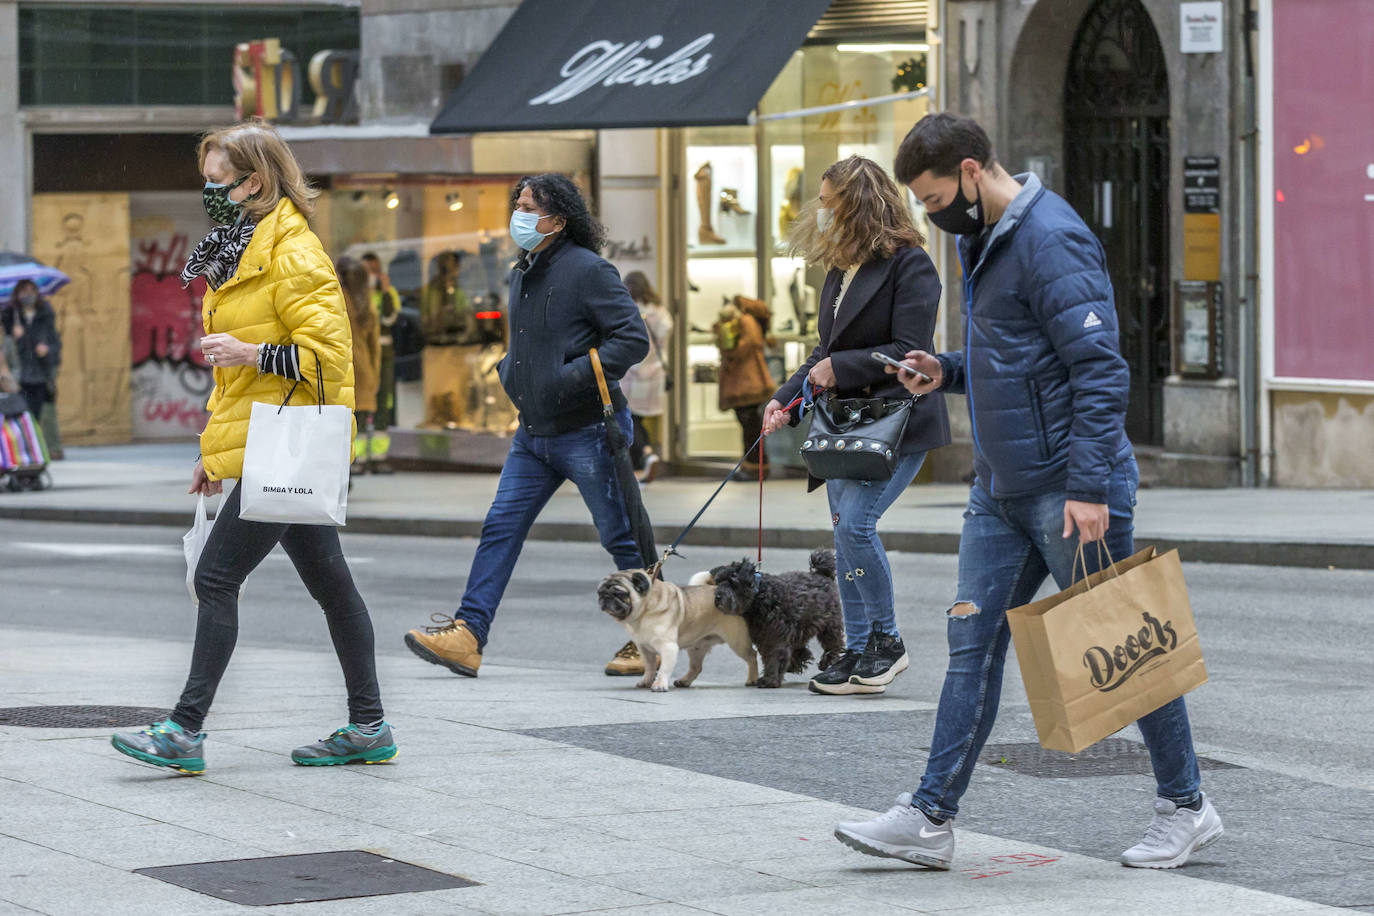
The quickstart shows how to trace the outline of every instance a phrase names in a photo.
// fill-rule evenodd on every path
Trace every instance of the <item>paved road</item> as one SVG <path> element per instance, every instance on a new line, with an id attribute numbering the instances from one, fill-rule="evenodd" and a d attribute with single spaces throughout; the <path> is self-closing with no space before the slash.
<path id="1" fill-rule="evenodd" d="M 1194 876 L 1374 913 L 1374 695 L 1368 648 L 1374 641 L 1374 573 L 1194 564 L 1186 567 L 1212 680 L 1191 699 L 1198 749 L 1222 768 L 1207 770 L 1204 780 L 1227 821 L 1228 839 L 1207 852 Z M 883 711 L 884 698 L 874 698 L 873 712 L 534 730 L 539 737 L 870 808 L 879 808 L 918 777 L 933 718 L 930 713 Z M 0 521 L 0 624 L 52 632 L 104 632 L 188 642 L 195 622 L 185 593 L 179 530 Z M 488 660 L 551 669 L 598 666 L 623 639 L 623 631 L 596 611 L 591 595 L 605 556 L 591 544 L 531 543 L 522 559 L 488 649 Z M 1126 823 L 1144 825 L 1151 791 L 1150 780 L 1137 774 L 1047 778 L 984 765 L 965 800 L 961 827 L 1099 856 Z M 345 535 L 345 548 L 373 614 L 382 653 L 407 656 L 399 638 L 405 629 L 454 604 L 476 543 L 419 538 Z M 934 702 L 944 670 L 942 613 L 953 591 L 953 556 L 893 555 L 901 603 L 899 622 L 913 656 L 912 669 L 891 688 L 896 698 Z M 328 649 L 323 623 L 284 556 L 277 552 L 249 581 L 244 600 L 240 643 Z M 1030 746 L 1035 735 L 1013 662 L 993 743 Z M 698 547 L 669 574 L 678 579 L 738 552 Z M 706 679 L 728 682 L 742 676 L 740 663 L 719 650 L 708 661 Z M 462 703 L 464 680 L 437 680 L 436 703 Z M 803 552 L 777 550 L 766 555 L 770 569 L 792 568 L 804 562 Z M 1011 765 L 1036 763 L 1025 746 L 1002 752 Z"/>

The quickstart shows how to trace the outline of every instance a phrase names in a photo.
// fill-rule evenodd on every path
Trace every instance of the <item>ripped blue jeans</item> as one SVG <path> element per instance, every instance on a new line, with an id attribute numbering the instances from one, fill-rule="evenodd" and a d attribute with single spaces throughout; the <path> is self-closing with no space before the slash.
<path id="1" fill-rule="evenodd" d="M 950 660 L 938 708 L 929 761 L 912 804 L 933 818 L 953 818 L 996 717 L 1010 635 L 1005 611 L 1030 602 L 1048 575 L 1061 590 L 1071 585 L 1078 537 L 1062 538 L 1065 494 L 1043 494 L 1011 499 L 995 499 L 976 482 L 971 490 L 960 542 L 958 593 L 947 623 Z M 1199 798 L 1200 779 L 1185 702 L 1181 697 L 1137 721 L 1150 755 L 1157 783 L 1157 794 L 1183 806 Z M 1109 528 L 1105 541 L 1112 556 L 1119 561 L 1133 554 L 1133 511 L 1139 474 L 1133 457 L 1113 468 L 1109 483 Z M 1085 549 L 1089 574 L 1102 568 L 1095 549 Z"/>
<path id="2" fill-rule="evenodd" d="M 522 427 L 517 430 L 504 464 L 495 497 L 486 517 L 456 618 L 466 622 L 481 646 L 485 646 L 493 619 L 531 526 L 551 497 L 565 480 L 571 480 L 578 488 L 598 530 L 602 546 L 609 552 L 619 570 L 643 566 L 624 506 L 603 422 L 555 436 L 532 436 Z M 629 441 L 633 429 L 629 409 L 620 409 L 615 420 Z"/>

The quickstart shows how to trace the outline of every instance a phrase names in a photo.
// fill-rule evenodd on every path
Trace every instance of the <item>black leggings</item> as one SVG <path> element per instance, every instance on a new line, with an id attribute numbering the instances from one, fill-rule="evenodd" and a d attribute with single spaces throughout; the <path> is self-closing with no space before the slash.
<path id="1" fill-rule="evenodd" d="M 190 674 L 179 702 L 171 717 L 180 727 L 200 730 L 236 644 L 238 628 L 238 597 L 241 584 L 279 542 L 314 599 L 321 604 L 346 681 L 350 722 L 368 724 L 384 718 L 375 670 L 374 635 L 368 611 L 353 582 L 340 545 L 337 529 L 331 526 L 261 523 L 239 519 L 240 491 L 237 486 L 223 502 L 196 569 L 195 584 L 199 610 Z"/>

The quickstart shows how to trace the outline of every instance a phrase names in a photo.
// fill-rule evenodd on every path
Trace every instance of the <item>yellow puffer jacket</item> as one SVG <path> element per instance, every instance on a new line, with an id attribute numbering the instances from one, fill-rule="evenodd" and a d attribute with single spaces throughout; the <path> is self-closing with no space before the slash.
<path id="1" fill-rule="evenodd" d="M 298 345 L 302 378 L 290 400 L 293 405 L 316 404 L 316 359 L 322 371 L 326 404 L 355 406 L 351 333 L 343 295 L 330 259 L 302 214 L 286 197 L 259 223 L 233 277 L 217 290 L 207 291 L 203 303 L 203 324 L 206 333 L 227 333 L 244 342 Z M 281 405 L 294 383 L 280 375 L 259 374 L 255 365 L 214 369 L 215 387 L 207 406 L 212 415 L 200 439 L 204 470 L 211 480 L 240 478 L 252 402 Z"/>

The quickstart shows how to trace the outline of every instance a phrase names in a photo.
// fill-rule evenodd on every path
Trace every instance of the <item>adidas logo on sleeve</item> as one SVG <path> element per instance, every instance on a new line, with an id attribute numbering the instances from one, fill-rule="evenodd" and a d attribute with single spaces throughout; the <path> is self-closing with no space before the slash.
<path id="1" fill-rule="evenodd" d="M 1094 311 L 1090 311 L 1087 315 L 1082 326 L 1085 329 L 1091 329 L 1099 327 L 1103 324 L 1102 320 L 1098 317 Z"/>

